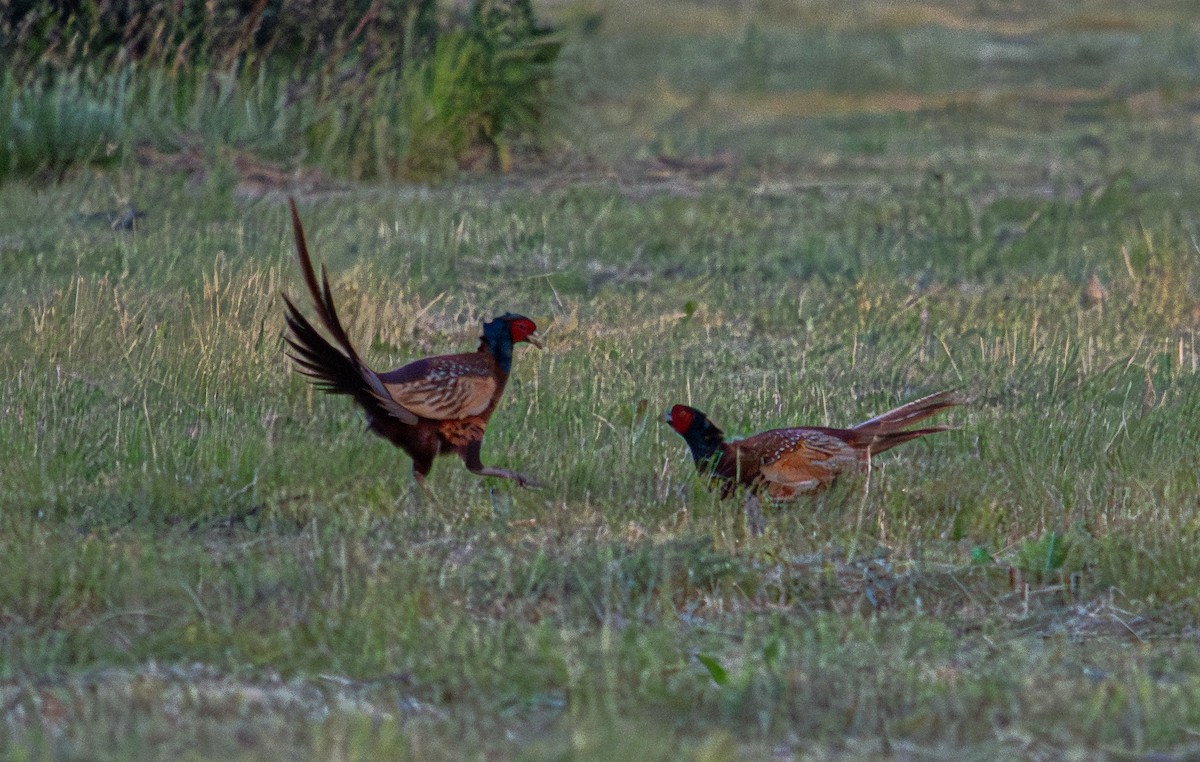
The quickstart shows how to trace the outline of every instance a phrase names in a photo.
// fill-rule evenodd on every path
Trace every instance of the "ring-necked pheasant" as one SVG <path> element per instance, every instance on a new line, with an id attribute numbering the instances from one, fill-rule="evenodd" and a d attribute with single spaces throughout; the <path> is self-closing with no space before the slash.
<path id="1" fill-rule="evenodd" d="M 366 411 L 368 429 L 404 450 L 412 459 L 414 477 L 422 485 L 437 455 L 458 454 L 471 473 L 512 479 L 522 486 L 539 486 L 534 479 L 506 469 L 483 466 L 480 455 L 487 423 L 504 391 L 511 366 L 514 345 L 523 341 L 541 347 L 533 320 L 510 312 L 484 323 L 480 346 L 475 352 L 423 358 L 383 374 L 371 370 L 359 357 L 337 316 L 327 275 L 322 267 L 322 280 L 319 286 L 306 244 L 304 231 L 293 198 L 289 200 L 298 259 L 318 317 L 338 345 L 331 343 L 307 320 L 286 293 L 282 294 L 286 307 L 286 320 L 290 335 L 285 339 L 295 353 L 289 354 L 301 373 L 311 378 L 317 387 L 329 393 L 349 395 Z"/>
<path id="2" fill-rule="evenodd" d="M 865 466 L 876 454 L 918 437 L 948 430 L 947 425 L 913 429 L 907 427 L 963 402 L 962 394 L 950 389 L 905 404 L 849 428 L 803 427 L 770 430 L 741 439 L 727 441 L 722 431 L 699 410 L 685 405 L 675 405 L 662 417 L 686 441 L 700 473 L 720 482 L 722 498 L 728 497 L 739 484 L 748 488 L 747 503 L 752 532 L 759 521 L 756 495 L 763 494 L 771 499 L 780 500 L 827 489 L 839 474 Z"/>

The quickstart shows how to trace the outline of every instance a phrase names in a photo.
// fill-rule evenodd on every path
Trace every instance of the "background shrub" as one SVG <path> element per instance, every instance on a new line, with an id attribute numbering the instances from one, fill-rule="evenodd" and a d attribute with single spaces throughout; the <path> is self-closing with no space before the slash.
<path id="1" fill-rule="evenodd" d="M 465 14 L 440 13 L 435 0 L 358 0 L 337 4 L 303 0 L 177 0 L 167 3 L 144 0 L 24 0 L 0 6 L 0 61 L 7 73 L 0 101 L 0 175 L 67 168 L 78 163 L 107 159 L 146 143 L 160 150 L 251 151 L 270 159 L 314 164 L 351 179 L 405 176 L 434 179 L 458 168 L 509 168 L 513 138 L 544 133 L 550 81 L 560 45 L 536 21 L 529 1 L 475 0 Z"/>

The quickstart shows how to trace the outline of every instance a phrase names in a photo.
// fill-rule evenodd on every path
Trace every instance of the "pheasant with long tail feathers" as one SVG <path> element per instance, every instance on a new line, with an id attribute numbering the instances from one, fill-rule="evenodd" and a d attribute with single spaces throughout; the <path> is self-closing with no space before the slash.
<path id="1" fill-rule="evenodd" d="M 412 458 L 414 478 L 422 485 L 437 455 L 457 454 L 471 473 L 512 479 L 522 486 L 539 486 L 534 479 L 506 469 L 485 466 L 481 461 L 481 448 L 487 424 L 507 385 L 515 344 L 525 341 L 541 348 L 534 321 L 510 312 L 484 323 L 480 345 L 475 352 L 422 358 L 389 372 L 377 373 L 366 365 L 355 350 L 338 317 L 326 272 L 318 283 L 294 200 L 289 201 L 298 260 L 319 320 L 334 340 L 330 342 L 301 312 L 284 292 L 290 356 L 300 371 L 326 392 L 350 396 L 366 413 L 368 429 L 405 451 Z"/>
<path id="2" fill-rule="evenodd" d="M 959 392 L 950 389 L 905 404 L 849 428 L 809 427 L 774 429 L 741 439 L 727 441 L 723 432 L 700 411 L 686 405 L 675 405 L 662 418 L 687 442 L 699 472 L 720 482 L 722 497 L 728 497 L 739 484 L 747 488 L 750 512 L 757 513 L 756 495 L 762 494 L 776 501 L 827 489 L 840 474 L 862 468 L 876 455 L 905 442 L 930 434 L 946 431 L 949 427 L 940 425 L 921 428 L 907 428 L 929 417 L 962 403 L 963 399 Z M 761 518 L 751 515 L 751 529 Z"/>

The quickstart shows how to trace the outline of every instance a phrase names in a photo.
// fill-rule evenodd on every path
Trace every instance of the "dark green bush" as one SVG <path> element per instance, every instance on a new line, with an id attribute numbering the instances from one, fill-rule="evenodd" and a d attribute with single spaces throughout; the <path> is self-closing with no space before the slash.
<path id="1" fill-rule="evenodd" d="M 14 0 L 0 5 L 0 61 L 8 75 L 0 106 L 8 115 L 0 124 L 0 175 L 85 162 L 145 143 L 167 151 L 206 145 L 249 151 L 275 159 L 319 164 L 334 174 L 354 178 L 407 176 L 430 179 L 462 167 L 508 168 L 513 137 L 539 134 L 544 129 L 548 89 L 560 45 L 536 21 L 529 0 L 474 0 L 466 16 L 441 16 L 434 0 L 353 0 L 336 4 L 311 0 Z M 59 87 L 68 85 L 81 108 L 42 109 L 43 134 L 69 136 L 83 107 L 103 116 L 77 140 L 59 141 L 42 149 L 27 128 L 31 104 L 54 103 Z"/>

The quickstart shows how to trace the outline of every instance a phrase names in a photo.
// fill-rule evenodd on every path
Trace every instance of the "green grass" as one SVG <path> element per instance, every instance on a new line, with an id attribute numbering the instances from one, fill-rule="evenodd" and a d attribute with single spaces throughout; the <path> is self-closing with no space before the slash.
<path id="1" fill-rule="evenodd" d="M 611 13 L 599 36 L 575 40 L 577 95 L 603 82 L 606 94 L 581 102 L 573 138 L 612 170 L 503 178 L 426 190 L 370 187 L 300 202 L 314 254 L 331 267 L 340 313 L 374 367 L 473 346 L 482 319 L 511 308 L 536 318 L 548 347 L 522 348 L 485 444 L 484 461 L 540 477 L 541 491 L 475 478 L 449 458 L 436 464 L 425 496 L 414 489 L 406 457 L 367 433 L 349 402 L 316 394 L 284 360 L 280 290 L 300 291 L 283 200 L 235 201 L 220 183 L 199 186 L 126 163 L 49 187 L 14 182 L 0 188 L 0 637 L 0 758 L 316 758 L 721 759 L 900 755 L 999 758 L 1196 753 L 1200 714 L 1198 543 L 1200 264 L 1192 83 L 1150 102 L 1137 84 L 1078 99 L 1034 96 L 1018 82 L 993 98 L 901 109 L 858 100 L 805 100 L 811 92 L 863 93 L 875 86 L 746 77 L 721 86 L 764 115 L 783 102 L 808 106 L 740 128 L 715 120 L 722 100 L 647 96 L 660 64 L 715 66 L 713 49 L 764 55 L 740 22 L 673 33 L 711 38 L 713 47 L 640 40 Z M 699 485 L 683 442 L 654 417 L 672 402 L 693 402 L 733 434 L 796 423 L 848 424 L 922 393 L 962 386 L 975 401 L 946 417 L 956 431 L 904 446 L 825 495 L 768 511 L 765 536 L 747 538 L 738 501 L 721 502 Z M 890 37 L 900 51 L 878 91 L 893 96 L 920 56 L 978 56 L 994 19 L 965 28 L 908 26 L 829 27 L 867 49 Z M 1092 43 L 1097 29 L 1056 6 L 1029 32 L 1028 55 L 1042 61 Z M 147 211 L 135 232 L 116 232 L 83 216 L 112 206 L 115 188 Z M 1188 27 L 1131 15 L 1122 51 L 1145 50 Z M 661 171 L 659 153 L 687 160 L 735 152 L 730 169 Z M 766 42 L 810 55 L 843 55 L 781 25 Z M 1193 77 L 1183 43 L 1162 53 L 1160 70 Z M 984 88 L 970 67 L 944 66 L 955 91 Z M 1039 88 L 1097 87 L 1095 67 Z M 1108 295 L 1087 307 L 1080 294 L 1095 273 Z"/>

